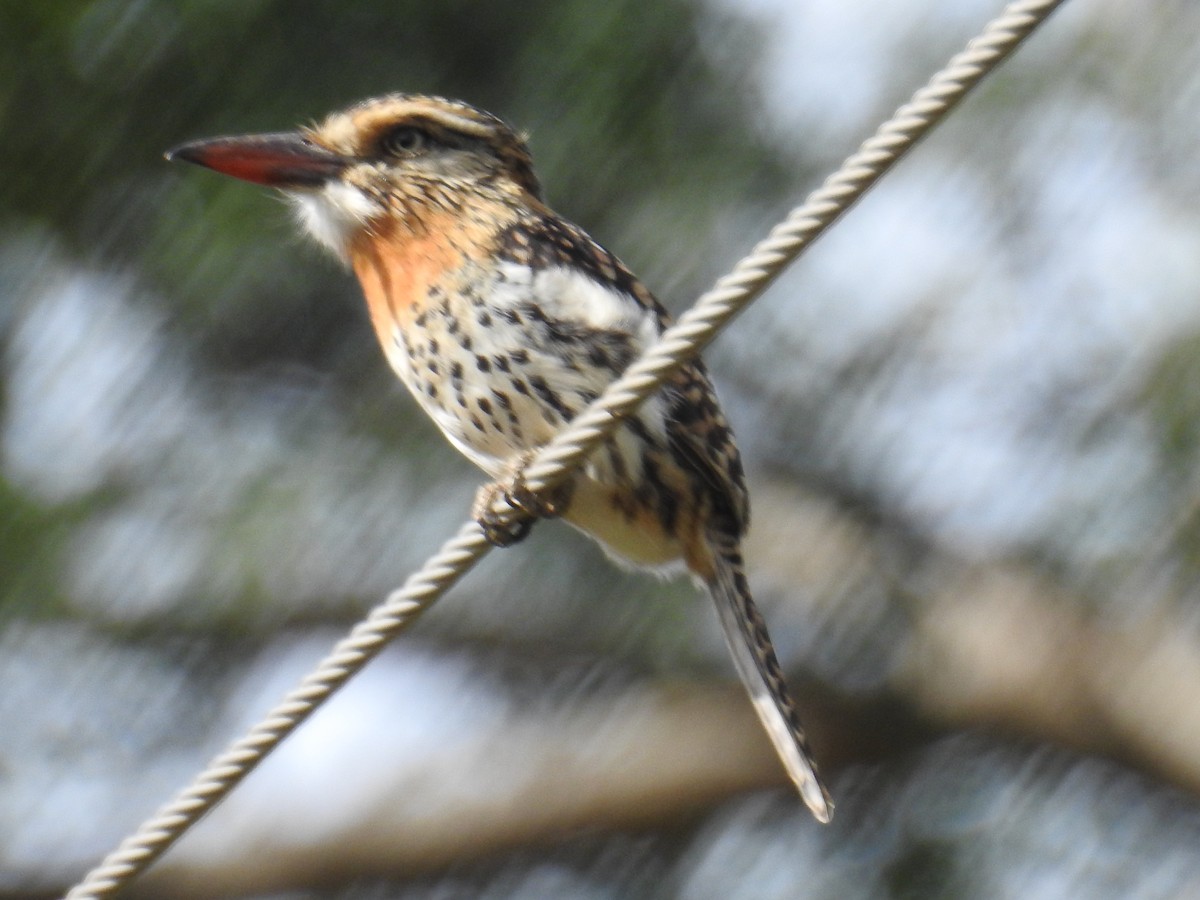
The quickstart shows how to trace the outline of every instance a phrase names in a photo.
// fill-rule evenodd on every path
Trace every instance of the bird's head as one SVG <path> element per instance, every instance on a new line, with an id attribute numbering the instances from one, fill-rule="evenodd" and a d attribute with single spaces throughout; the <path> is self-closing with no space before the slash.
<path id="1" fill-rule="evenodd" d="M 281 189 L 296 205 L 303 225 L 316 239 L 345 259 L 356 236 L 396 226 L 419 231 L 428 214 L 461 209 L 480 199 L 510 203 L 541 199 L 526 141 L 501 119 L 465 103 L 431 96 L 395 94 L 365 101 L 329 116 L 321 124 L 291 132 L 216 138 L 186 143 L 166 153 L 167 159 L 182 159 L 246 181 Z"/>

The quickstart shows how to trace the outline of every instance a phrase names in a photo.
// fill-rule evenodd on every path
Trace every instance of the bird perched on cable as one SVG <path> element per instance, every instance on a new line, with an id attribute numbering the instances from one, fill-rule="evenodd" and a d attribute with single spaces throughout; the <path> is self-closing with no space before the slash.
<path id="1" fill-rule="evenodd" d="M 689 362 L 617 429 L 564 488 L 538 499 L 524 487 L 520 472 L 532 454 L 592 401 L 662 332 L 669 317 L 650 292 L 615 256 L 546 206 L 525 140 L 501 119 L 465 103 L 428 96 L 396 94 L 362 102 L 297 132 L 210 139 L 186 144 L 167 154 L 244 180 L 281 189 L 294 202 L 303 227 L 358 274 L 375 332 L 392 367 L 454 446 L 496 480 L 480 490 L 473 512 L 491 541 L 503 545 L 522 538 L 529 525 L 494 513 L 498 497 L 537 516 L 559 515 L 597 540 L 619 561 L 660 570 L 683 564 L 710 592 L 739 673 L 788 773 L 816 818 L 828 822 L 833 806 L 818 776 L 767 631 L 746 583 L 740 545 L 749 518 L 748 499 L 740 455 L 702 363 Z"/>

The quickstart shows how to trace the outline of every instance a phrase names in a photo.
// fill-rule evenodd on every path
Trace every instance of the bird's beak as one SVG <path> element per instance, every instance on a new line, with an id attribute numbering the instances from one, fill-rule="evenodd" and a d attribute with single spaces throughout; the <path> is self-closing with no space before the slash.
<path id="1" fill-rule="evenodd" d="M 165 158 L 172 161 L 178 159 L 197 164 L 239 179 L 276 188 L 317 188 L 340 174 L 349 163 L 347 159 L 322 147 L 303 134 L 296 132 L 214 138 L 186 143 L 167 152 Z"/>

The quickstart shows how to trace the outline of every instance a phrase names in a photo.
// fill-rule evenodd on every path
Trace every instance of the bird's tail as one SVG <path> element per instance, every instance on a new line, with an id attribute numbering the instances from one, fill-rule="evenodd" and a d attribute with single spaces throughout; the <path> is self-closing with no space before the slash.
<path id="1" fill-rule="evenodd" d="M 714 574 L 707 584 L 738 672 L 752 700 L 757 713 L 789 775 L 795 784 L 803 800 L 816 818 L 823 823 L 830 822 L 833 810 L 832 801 L 818 773 L 796 710 L 783 677 L 766 625 L 751 596 L 740 551 L 735 548 L 721 547 L 714 552 Z"/>

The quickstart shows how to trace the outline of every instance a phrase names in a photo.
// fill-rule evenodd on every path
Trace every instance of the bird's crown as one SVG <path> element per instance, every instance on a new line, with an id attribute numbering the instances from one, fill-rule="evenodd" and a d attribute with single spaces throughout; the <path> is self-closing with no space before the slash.
<path id="1" fill-rule="evenodd" d="M 412 94 L 392 94 L 367 100 L 328 116 L 323 123 L 303 130 L 310 140 L 347 160 L 350 167 L 363 166 L 366 178 L 440 180 L 462 183 L 505 178 L 536 198 L 540 198 L 540 186 L 532 168 L 532 159 L 525 139 L 503 120 L 468 103 L 432 96 Z"/>

